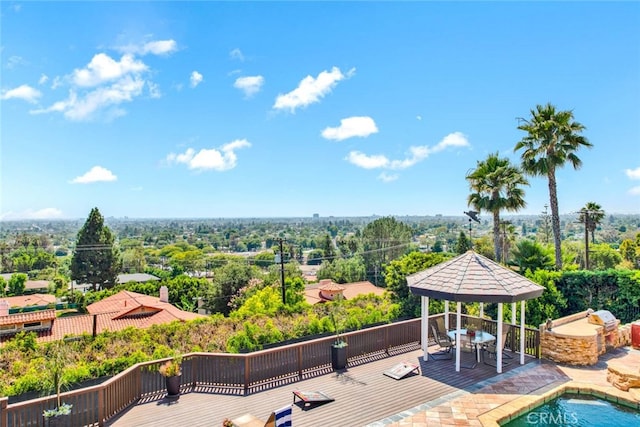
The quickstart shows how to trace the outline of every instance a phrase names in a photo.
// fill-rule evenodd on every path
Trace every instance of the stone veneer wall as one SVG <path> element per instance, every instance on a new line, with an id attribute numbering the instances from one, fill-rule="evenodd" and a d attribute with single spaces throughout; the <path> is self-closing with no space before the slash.
<path id="1" fill-rule="evenodd" d="M 547 329 L 546 324 L 540 325 L 540 334 L 541 356 L 555 362 L 576 365 L 593 365 L 597 363 L 599 355 L 603 354 L 610 349 L 631 345 L 631 325 L 627 324 L 619 327 L 605 336 L 603 327 L 597 328 L 596 333 L 586 336 L 573 336 L 557 334 L 553 331 L 555 327 L 586 318 L 588 312 L 584 311 L 561 319 L 554 320 L 551 330 Z"/>

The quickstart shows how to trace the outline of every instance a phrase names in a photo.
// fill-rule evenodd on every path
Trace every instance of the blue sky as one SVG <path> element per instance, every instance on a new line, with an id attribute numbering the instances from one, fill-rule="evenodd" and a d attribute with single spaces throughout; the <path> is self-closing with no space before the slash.
<path id="1" fill-rule="evenodd" d="M 550 102 L 560 109 L 572 109 L 594 148 L 578 152 L 584 166 L 577 172 L 568 166 L 557 172 L 560 213 L 571 213 L 593 200 L 609 213 L 640 213 L 640 2 L 547 2 L 317 2 L 5 2 L 0 2 L 1 218 L 85 218 L 95 205 L 106 217 L 154 218 L 347 216 L 390 215 L 463 215 L 469 190 L 465 175 L 489 154 L 497 151 L 519 164 L 514 146 L 525 134 L 517 129 L 518 117 L 529 117 L 532 107 Z M 548 202 L 547 180 L 531 177 L 522 214 L 540 214 Z"/>

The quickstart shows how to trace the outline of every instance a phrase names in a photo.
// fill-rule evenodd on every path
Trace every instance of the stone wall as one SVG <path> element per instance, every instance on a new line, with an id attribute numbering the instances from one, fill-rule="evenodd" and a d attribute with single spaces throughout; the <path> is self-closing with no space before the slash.
<path id="1" fill-rule="evenodd" d="M 574 337 L 560 336 L 551 331 L 545 331 L 540 333 L 541 357 L 547 359 L 560 363 L 565 363 L 573 365 L 592 365 L 597 363 L 599 354 L 598 349 L 597 336 L 593 335 L 589 337 Z"/>
<path id="2" fill-rule="evenodd" d="M 581 312 L 565 318 L 554 320 L 552 328 L 548 329 L 545 325 L 540 325 L 540 336 L 541 356 L 554 362 L 585 366 L 597 364 L 599 356 L 612 349 L 631 345 L 631 324 L 626 324 L 606 334 L 602 326 L 592 325 L 587 325 L 586 312 Z"/>

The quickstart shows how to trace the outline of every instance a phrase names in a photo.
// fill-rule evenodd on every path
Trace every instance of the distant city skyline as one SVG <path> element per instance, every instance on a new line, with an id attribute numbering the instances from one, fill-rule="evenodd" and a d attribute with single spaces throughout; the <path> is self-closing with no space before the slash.
<path id="1" fill-rule="evenodd" d="M 519 118 L 526 118 L 537 104 L 553 103 L 559 110 L 572 110 L 594 148 L 577 152 L 584 164 L 577 172 L 569 164 L 557 172 L 560 214 L 572 214 L 589 202 L 597 202 L 607 214 L 640 214 L 640 2 L 59 2 L 1 2 L 0 79 L 0 220 L 33 219 L 84 219 L 95 206 L 108 218 L 257 218 L 407 216 L 463 216 L 470 188 L 464 176 L 489 154 L 497 152 L 519 165 L 519 154 L 512 149 L 525 134 L 517 129 Z M 539 215 L 549 203 L 547 180 L 530 176 L 525 209 L 504 215 Z"/>

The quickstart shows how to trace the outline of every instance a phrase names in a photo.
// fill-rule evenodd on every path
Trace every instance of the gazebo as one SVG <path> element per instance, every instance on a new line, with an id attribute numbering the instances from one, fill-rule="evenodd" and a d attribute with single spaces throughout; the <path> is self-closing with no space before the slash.
<path id="1" fill-rule="evenodd" d="M 420 272 L 409 275 L 406 279 L 412 293 L 421 296 L 422 334 L 423 360 L 428 361 L 428 316 L 429 298 L 445 300 L 445 320 L 448 325 L 448 302 L 453 301 L 457 303 L 456 364 L 456 371 L 460 372 L 460 351 L 461 339 L 459 331 L 461 323 L 461 302 L 498 303 L 497 326 L 497 347 L 502 349 L 503 303 L 511 303 L 515 324 L 516 303 L 521 302 L 520 327 L 520 364 L 524 364 L 525 324 L 525 300 L 540 297 L 545 288 L 517 273 L 471 250 L 464 254 Z M 497 372 L 502 373 L 502 351 L 497 351 Z"/>

